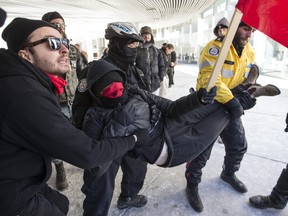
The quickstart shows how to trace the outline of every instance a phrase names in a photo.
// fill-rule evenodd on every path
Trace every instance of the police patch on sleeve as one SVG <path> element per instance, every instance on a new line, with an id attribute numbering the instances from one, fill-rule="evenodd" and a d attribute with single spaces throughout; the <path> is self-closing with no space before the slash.
<path id="1" fill-rule="evenodd" d="M 82 93 L 86 91 L 88 87 L 87 86 L 87 78 L 84 78 L 80 80 L 77 88 L 79 92 L 80 92 Z"/>
<path id="2" fill-rule="evenodd" d="M 208 53 L 212 56 L 215 56 L 219 54 L 219 49 L 216 47 L 211 47 L 208 52 L 210 52 Z"/>

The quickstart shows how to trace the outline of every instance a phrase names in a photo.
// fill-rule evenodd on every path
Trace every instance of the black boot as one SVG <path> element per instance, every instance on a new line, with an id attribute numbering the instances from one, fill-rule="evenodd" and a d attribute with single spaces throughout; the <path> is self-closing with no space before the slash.
<path id="1" fill-rule="evenodd" d="M 202 212 L 204 208 L 200 197 L 198 191 L 198 187 L 192 187 L 187 185 L 186 190 L 186 191 L 190 205 L 196 212 Z"/>
<path id="2" fill-rule="evenodd" d="M 249 201 L 253 207 L 257 208 L 262 209 L 270 208 L 281 209 L 285 208 L 286 204 L 277 204 L 271 199 L 271 195 L 269 196 L 265 196 L 257 195 L 259 196 L 254 196 L 249 198 Z"/>
<path id="3" fill-rule="evenodd" d="M 56 170 L 56 185 L 57 189 L 61 191 L 62 190 L 66 189 L 68 187 L 68 183 L 66 177 L 66 175 L 64 165 L 62 160 L 59 164 L 55 164 Z"/>
<path id="4" fill-rule="evenodd" d="M 278 205 L 282 206 L 286 206 L 286 205 L 288 201 L 288 164 L 286 168 L 287 169 L 283 169 L 280 176 L 279 177 L 276 185 L 273 189 L 270 195 L 271 199 Z"/>
<path id="5" fill-rule="evenodd" d="M 117 207 L 120 209 L 124 209 L 130 207 L 141 207 L 147 204 L 147 200 L 148 200 L 146 196 L 142 195 L 130 196 L 125 197 L 120 195 L 120 196 L 117 202 Z"/>
<path id="6" fill-rule="evenodd" d="M 246 193 L 248 191 L 247 188 L 244 183 L 237 178 L 235 174 L 231 175 L 227 175 L 224 170 L 223 170 L 220 176 L 220 178 L 224 181 L 228 183 L 237 191 L 241 193 Z"/>

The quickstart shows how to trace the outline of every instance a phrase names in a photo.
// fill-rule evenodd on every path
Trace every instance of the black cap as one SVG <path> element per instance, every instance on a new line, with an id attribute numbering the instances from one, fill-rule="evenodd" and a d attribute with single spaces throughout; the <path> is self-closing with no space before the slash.
<path id="1" fill-rule="evenodd" d="M 238 27 L 246 26 L 250 27 L 252 26 L 250 26 L 244 22 L 242 21 L 240 22 Z"/>
<path id="2" fill-rule="evenodd" d="M 91 91 L 95 94 L 96 98 L 97 96 L 99 97 L 101 92 L 102 92 L 104 88 L 105 88 L 114 82 L 120 82 L 124 83 L 124 81 L 122 77 L 119 73 L 118 71 L 113 71 L 109 72 L 103 76 L 98 80 L 96 81 L 92 87 Z"/>
<path id="3" fill-rule="evenodd" d="M 44 21 L 38 20 L 34 20 L 23 18 L 16 18 L 3 30 L 2 37 L 4 41 L 6 41 L 8 49 L 9 49 L 17 53 L 18 53 L 18 51 L 22 49 L 29 35 L 37 29 L 43 27 L 50 27 L 56 29 L 52 25 Z"/>
<path id="4" fill-rule="evenodd" d="M 59 18 L 63 20 L 63 22 L 65 22 L 63 17 L 56 11 L 52 12 L 49 12 L 43 15 L 42 18 L 43 21 L 49 22 L 54 19 L 58 19 Z"/>
<path id="5" fill-rule="evenodd" d="M 0 9 L 0 26 L 1 28 L 4 24 L 6 19 L 6 15 L 7 16 L 5 11 L 1 8 Z"/>

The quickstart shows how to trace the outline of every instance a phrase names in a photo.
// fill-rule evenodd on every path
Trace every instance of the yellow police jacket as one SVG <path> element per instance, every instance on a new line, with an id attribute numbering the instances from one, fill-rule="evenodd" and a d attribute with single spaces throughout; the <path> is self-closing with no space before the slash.
<path id="1" fill-rule="evenodd" d="M 222 104 L 226 103 L 231 100 L 234 96 L 230 90 L 242 83 L 247 77 L 249 73 L 251 66 L 254 61 L 255 56 L 255 52 L 252 46 L 248 42 L 243 49 L 241 57 L 239 57 L 233 45 L 231 43 L 230 49 L 216 81 L 217 90 L 217 94 L 215 100 Z M 222 43 L 223 38 L 220 37 L 209 42 L 204 48 L 201 53 L 199 61 L 199 69 L 200 69 L 197 80 L 196 89 L 202 88 L 206 88 L 208 82 L 214 66 L 218 57 Z"/>

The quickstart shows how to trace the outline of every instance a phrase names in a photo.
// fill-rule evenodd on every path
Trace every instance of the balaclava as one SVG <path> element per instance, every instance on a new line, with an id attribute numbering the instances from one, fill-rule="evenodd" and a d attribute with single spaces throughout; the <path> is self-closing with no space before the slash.
<path id="1" fill-rule="evenodd" d="M 127 94 L 124 88 L 124 82 L 122 76 L 116 71 L 111 71 L 106 74 L 99 79 L 93 84 L 91 89 L 95 96 L 99 99 L 101 107 L 102 106 L 111 109 L 111 108 L 115 108 L 121 103 L 127 100 Z"/>
<path id="2" fill-rule="evenodd" d="M 109 46 L 108 44 L 109 49 L 108 56 L 119 65 L 122 70 L 127 71 L 127 70 L 129 67 L 129 65 L 134 65 L 136 61 L 137 53 L 137 48 L 128 48 L 127 45 L 133 42 L 133 40 L 129 38 L 112 38 L 109 42 Z"/>

